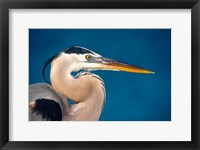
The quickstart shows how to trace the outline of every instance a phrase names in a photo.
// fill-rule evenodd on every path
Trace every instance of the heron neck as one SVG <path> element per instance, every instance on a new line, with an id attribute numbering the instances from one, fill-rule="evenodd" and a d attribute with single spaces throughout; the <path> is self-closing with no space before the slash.
<path id="1" fill-rule="evenodd" d="M 56 92 L 62 95 L 66 98 L 70 99 L 76 103 L 74 106 L 72 106 L 65 118 L 65 120 L 98 120 L 99 117 L 101 113 L 104 101 L 104 92 L 102 88 L 102 83 L 96 78 L 89 76 L 85 75 L 78 78 L 74 78 L 71 74 L 71 70 L 65 68 L 70 68 L 70 66 L 62 65 L 61 66 L 62 62 L 57 62 L 55 61 L 52 65 L 50 75 L 52 86 Z"/>
<path id="2" fill-rule="evenodd" d="M 66 115 L 67 116 L 64 116 L 63 120 L 70 121 L 98 121 L 101 114 L 103 105 L 99 103 L 98 102 L 98 101 L 95 102 L 94 99 L 99 100 L 96 98 L 93 99 L 89 100 L 88 100 L 84 102 L 82 102 L 72 105 L 71 109 L 69 111 Z"/>
<path id="3" fill-rule="evenodd" d="M 66 98 L 68 98 L 74 101 L 75 102 L 77 102 L 77 96 L 80 94 L 76 94 L 76 90 L 79 90 L 79 88 L 76 81 L 75 83 L 75 79 L 72 77 L 71 73 L 70 66 L 63 65 L 63 63 L 59 61 L 54 61 L 51 66 L 50 77 L 52 86 L 56 92 L 62 95 Z M 76 89 L 75 87 L 76 87 L 78 88 Z"/>

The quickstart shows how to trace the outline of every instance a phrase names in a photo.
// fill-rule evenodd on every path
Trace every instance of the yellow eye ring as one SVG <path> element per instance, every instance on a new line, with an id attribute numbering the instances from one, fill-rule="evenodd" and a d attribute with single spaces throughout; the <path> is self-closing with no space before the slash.
<path id="1" fill-rule="evenodd" d="M 93 57 L 91 55 L 87 55 L 84 57 L 88 60 L 89 60 Z"/>

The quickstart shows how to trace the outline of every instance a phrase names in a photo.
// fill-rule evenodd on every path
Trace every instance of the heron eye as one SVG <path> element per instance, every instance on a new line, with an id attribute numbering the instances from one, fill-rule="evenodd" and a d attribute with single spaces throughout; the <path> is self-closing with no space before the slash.
<path id="1" fill-rule="evenodd" d="M 91 55 L 87 55 L 84 57 L 88 60 L 89 60 L 93 57 Z"/>

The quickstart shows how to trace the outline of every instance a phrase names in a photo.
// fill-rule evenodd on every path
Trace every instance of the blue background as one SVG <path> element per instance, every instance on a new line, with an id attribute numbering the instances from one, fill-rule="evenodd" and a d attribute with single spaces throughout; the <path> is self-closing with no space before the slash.
<path id="1" fill-rule="evenodd" d="M 105 57 L 123 61 L 155 72 L 155 74 L 137 74 L 124 72 L 102 71 L 94 71 L 93 73 L 97 74 L 103 78 L 106 88 L 106 103 L 100 118 L 103 121 L 171 121 L 171 29 L 29 29 L 29 83 L 45 82 L 42 77 L 42 68 L 45 62 L 52 56 L 68 47 L 75 45 L 85 47 Z"/>

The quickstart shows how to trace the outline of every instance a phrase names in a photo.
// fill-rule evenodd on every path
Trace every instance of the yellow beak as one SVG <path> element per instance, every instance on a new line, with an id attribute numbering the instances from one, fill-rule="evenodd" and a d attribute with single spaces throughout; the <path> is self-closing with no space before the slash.
<path id="1" fill-rule="evenodd" d="M 128 63 L 124 63 L 122 62 L 116 61 L 109 59 L 103 58 L 103 60 L 100 66 L 101 69 L 106 70 L 124 71 L 127 72 L 139 73 L 146 74 L 153 74 L 155 73 L 151 71 L 143 68 L 127 64 Z"/>

